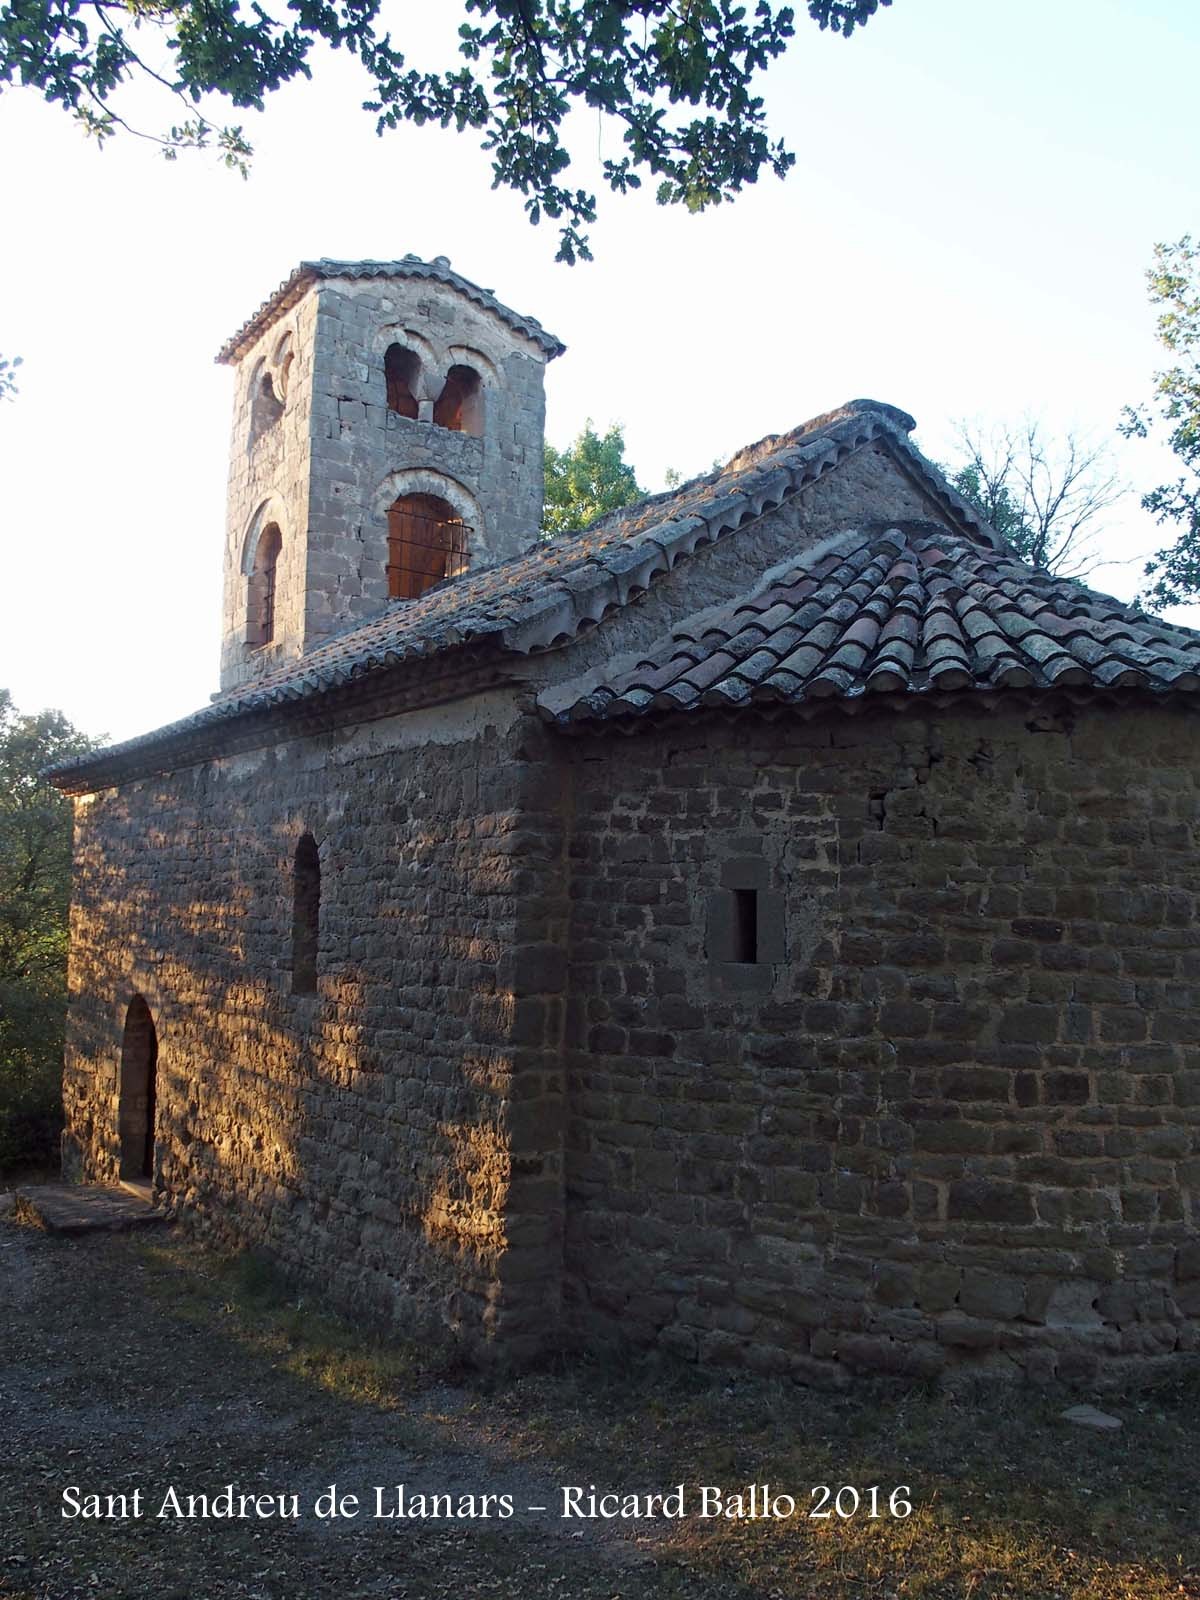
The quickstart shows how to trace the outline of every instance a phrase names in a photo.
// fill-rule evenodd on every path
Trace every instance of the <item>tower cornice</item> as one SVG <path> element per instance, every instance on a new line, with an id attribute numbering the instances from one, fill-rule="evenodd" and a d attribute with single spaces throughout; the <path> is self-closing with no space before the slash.
<path id="1" fill-rule="evenodd" d="M 486 309 L 538 347 L 547 361 L 565 352 L 565 345 L 533 318 L 522 315 L 499 301 L 491 290 L 480 287 L 453 270 L 443 255 L 428 263 L 411 254 L 394 261 L 344 261 L 327 258 L 301 262 L 262 305 L 222 347 L 215 359 L 218 364 L 235 365 L 277 319 L 286 313 L 315 283 L 326 280 L 399 279 L 435 281 L 457 291 L 469 300 Z"/>

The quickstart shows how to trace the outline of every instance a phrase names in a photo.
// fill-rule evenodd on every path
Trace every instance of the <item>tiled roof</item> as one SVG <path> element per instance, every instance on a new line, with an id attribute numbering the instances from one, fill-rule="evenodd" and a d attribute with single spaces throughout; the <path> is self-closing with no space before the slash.
<path id="1" fill-rule="evenodd" d="M 858 399 L 785 435 L 769 437 L 739 453 L 725 468 L 606 516 L 581 533 L 534 546 L 523 556 L 449 580 L 415 601 L 394 601 L 379 616 L 341 632 L 299 658 L 225 693 L 186 719 L 53 770 L 81 778 L 135 764 L 139 754 L 165 755 L 167 746 L 218 730 L 238 718 L 315 697 L 409 661 L 488 641 L 501 650 L 524 653 L 565 643 L 635 599 L 676 564 L 792 497 L 865 443 L 882 438 L 921 477 L 928 492 L 985 541 L 997 538 L 909 443 L 906 432 L 915 425 L 907 414 L 879 402 Z"/>
<path id="2" fill-rule="evenodd" d="M 423 262 L 414 255 L 391 261 L 341 261 L 325 258 L 301 263 L 256 312 L 222 347 L 216 359 L 219 364 L 235 362 L 274 320 L 293 305 L 315 281 L 333 278 L 392 278 L 433 280 L 451 286 L 471 300 L 491 311 L 511 327 L 540 346 L 549 360 L 563 353 L 565 346 L 532 318 L 521 315 L 499 301 L 489 289 L 481 288 L 451 269 L 448 259 L 440 256 L 431 263 Z"/>
<path id="3" fill-rule="evenodd" d="M 1080 584 L 1033 569 L 1003 550 L 986 548 L 930 523 L 846 533 L 799 557 L 739 600 L 701 612 L 637 662 L 591 688 L 565 709 L 544 715 L 564 724 L 714 708 L 856 700 L 880 693 L 903 696 L 1017 688 L 1136 689 L 1193 692 L 1200 688 L 1200 633 L 1167 625 Z"/>

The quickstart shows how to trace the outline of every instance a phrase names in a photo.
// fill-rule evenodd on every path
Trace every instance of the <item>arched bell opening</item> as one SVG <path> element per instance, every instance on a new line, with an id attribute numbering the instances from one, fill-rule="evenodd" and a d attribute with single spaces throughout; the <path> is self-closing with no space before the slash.
<path id="1" fill-rule="evenodd" d="M 282 549 L 282 538 L 278 524 L 270 523 L 263 530 L 256 547 L 253 569 L 248 582 L 246 642 L 251 648 L 259 648 L 274 641 L 276 629 L 276 593 L 278 564 Z"/>
<path id="2" fill-rule="evenodd" d="M 457 576 L 466 569 L 469 561 L 468 541 L 473 530 L 465 524 L 448 502 L 435 495 L 416 493 L 399 497 L 388 510 L 388 559 L 387 568 L 389 596 L 395 599 L 418 599 L 438 582 Z"/>
<path id="3" fill-rule="evenodd" d="M 419 408 L 416 394 L 420 371 L 420 360 L 414 352 L 394 342 L 386 349 L 384 363 L 388 409 L 410 419 L 417 419 Z"/>
<path id="4" fill-rule="evenodd" d="M 471 367 L 461 364 L 456 364 L 450 367 L 443 389 L 434 406 L 432 419 L 436 425 L 477 437 L 483 437 L 483 393 L 479 374 Z"/>

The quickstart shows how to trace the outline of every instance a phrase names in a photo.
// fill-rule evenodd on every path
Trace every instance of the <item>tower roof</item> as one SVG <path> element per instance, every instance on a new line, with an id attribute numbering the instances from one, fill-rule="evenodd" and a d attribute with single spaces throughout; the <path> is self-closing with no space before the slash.
<path id="1" fill-rule="evenodd" d="M 492 292 L 473 283 L 452 269 L 447 257 L 439 256 L 429 264 L 411 253 L 396 261 L 342 261 L 325 258 L 300 263 L 250 319 L 223 345 L 215 360 L 222 365 L 236 362 L 269 325 L 294 305 L 313 284 L 321 280 L 383 278 L 434 281 L 449 286 L 488 311 L 539 346 L 548 361 L 563 353 L 566 346 L 531 317 L 524 316 L 501 303 Z"/>

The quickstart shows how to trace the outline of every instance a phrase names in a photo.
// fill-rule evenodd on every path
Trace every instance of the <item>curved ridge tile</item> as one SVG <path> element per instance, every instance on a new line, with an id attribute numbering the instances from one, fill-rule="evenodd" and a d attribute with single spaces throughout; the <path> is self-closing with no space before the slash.
<path id="1" fill-rule="evenodd" d="M 678 672 L 692 682 L 702 665 L 727 650 L 733 663 L 724 679 L 716 666 L 700 701 L 736 707 L 760 698 L 802 702 L 819 674 L 822 693 L 850 699 L 869 690 L 918 695 L 965 669 L 974 688 L 990 690 L 1024 675 L 1042 686 L 1057 681 L 1192 689 L 1200 672 L 1200 636 L 1153 620 L 1103 594 L 1026 568 L 909 441 L 912 418 L 880 402 L 860 400 L 746 448 L 722 468 L 600 519 L 580 533 L 534 543 L 519 557 L 442 582 L 416 601 L 390 601 L 376 617 L 347 624 L 300 657 L 222 695 L 178 723 L 54 768 L 62 787 L 83 790 L 221 751 L 234 733 L 229 724 L 275 709 L 280 719 L 311 698 L 470 647 L 478 659 L 546 651 L 573 640 L 638 598 L 707 542 L 736 536 L 736 526 L 778 505 L 868 443 L 878 441 L 944 510 L 953 525 L 907 524 L 823 540 L 814 556 L 799 551 L 782 581 L 739 598 L 714 628 L 712 611 L 677 625 L 673 641 L 644 670 L 663 668 L 681 641 L 689 646 Z M 569 712 L 543 710 L 552 720 L 645 715 L 654 694 L 614 676 L 612 683 L 589 689 Z M 449 267 L 405 259 L 398 275 L 449 275 Z M 946 642 L 949 607 L 957 619 L 967 668 Z M 304 272 L 342 272 L 343 263 L 308 263 Z M 1024 645 L 1034 638 L 1055 642 L 1058 655 Z M 527 319 L 519 319 L 530 336 L 557 343 Z M 873 645 L 858 624 L 869 619 L 878 631 Z M 381 263 L 362 263 L 362 272 L 379 274 Z M 770 670 L 760 650 L 780 664 Z"/>
<path id="2" fill-rule="evenodd" d="M 684 623 L 633 672 L 616 678 L 598 716 L 632 716 L 657 711 L 854 700 L 866 694 L 914 695 L 1060 687 L 1080 690 L 1139 689 L 1193 693 L 1200 689 L 1200 635 L 1166 626 L 1106 597 L 1023 565 L 1014 554 L 976 544 L 946 529 L 912 525 L 856 535 L 795 564 L 783 579 L 703 613 L 700 625 Z M 597 697 L 592 691 L 562 716 L 566 721 L 585 720 Z M 635 691 L 653 683 L 657 691 L 649 703 Z"/>

